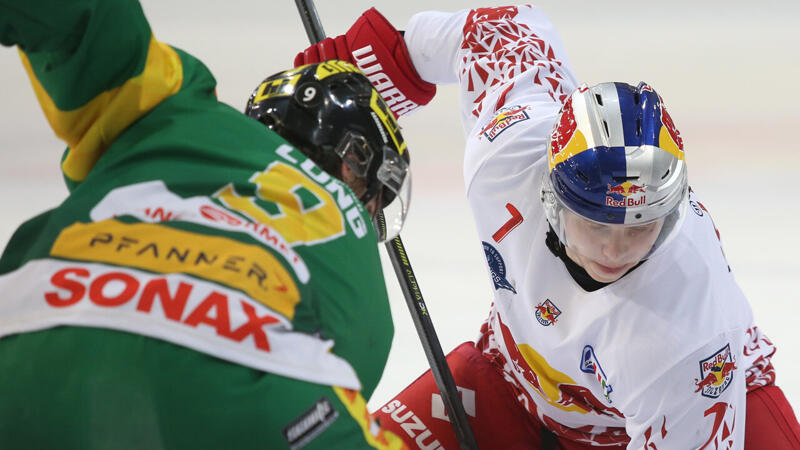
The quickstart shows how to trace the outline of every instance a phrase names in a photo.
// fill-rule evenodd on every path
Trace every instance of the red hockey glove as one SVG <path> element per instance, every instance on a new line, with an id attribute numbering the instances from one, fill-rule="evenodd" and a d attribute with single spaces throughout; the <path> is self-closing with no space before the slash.
<path id="1" fill-rule="evenodd" d="M 420 106 L 427 104 L 435 96 L 436 86 L 421 79 L 413 66 L 403 37 L 374 7 L 362 14 L 346 34 L 333 38 L 328 38 L 298 54 L 294 62 L 295 66 L 319 62 L 330 59 L 338 59 L 350 62 L 358 66 L 367 76 L 382 96 L 385 102 L 397 117 L 404 115 Z"/>

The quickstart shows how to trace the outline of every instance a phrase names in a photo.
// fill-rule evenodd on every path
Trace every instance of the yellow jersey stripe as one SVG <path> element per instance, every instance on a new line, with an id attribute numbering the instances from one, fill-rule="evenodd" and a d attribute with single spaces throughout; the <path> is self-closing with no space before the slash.
<path id="1" fill-rule="evenodd" d="M 165 99 L 179 91 L 183 81 L 183 68 L 178 54 L 169 46 L 158 41 L 151 35 L 145 67 L 141 74 L 128 80 L 120 87 L 103 92 L 81 107 L 73 110 L 63 111 L 59 109 L 37 78 L 25 53 L 20 50 L 21 58 L 32 84 L 35 93 L 48 121 L 58 137 L 67 142 L 71 149 L 62 164 L 62 169 L 67 177 L 75 181 L 82 181 L 106 149 L 122 131 Z"/>

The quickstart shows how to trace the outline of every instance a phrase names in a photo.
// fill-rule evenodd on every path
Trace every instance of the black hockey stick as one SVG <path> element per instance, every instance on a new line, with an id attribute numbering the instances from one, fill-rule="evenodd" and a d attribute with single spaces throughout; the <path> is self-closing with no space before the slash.
<path id="1" fill-rule="evenodd" d="M 399 282 L 416 329 L 444 403 L 453 429 L 462 450 L 479 450 L 466 415 L 451 372 L 448 366 L 439 341 L 401 239 L 399 235 L 385 245 Z M 312 0 L 295 0 L 299 12 L 305 29 L 311 43 L 314 44 L 324 39 L 325 35 Z M 384 223 L 382 213 L 379 213 L 381 223 Z"/>
<path id="2" fill-rule="evenodd" d="M 474 449 L 478 448 L 459 395 L 456 386 L 439 341 L 401 239 L 399 235 L 385 244 L 402 290 L 414 324 L 427 358 L 437 386 L 441 394 L 453 429 L 462 450 Z"/>
<path id="3" fill-rule="evenodd" d="M 302 22 L 311 44 L 315 44 L 321 41 L 326 37 L 314 5 L 312 0 L 295 0 Z"/>

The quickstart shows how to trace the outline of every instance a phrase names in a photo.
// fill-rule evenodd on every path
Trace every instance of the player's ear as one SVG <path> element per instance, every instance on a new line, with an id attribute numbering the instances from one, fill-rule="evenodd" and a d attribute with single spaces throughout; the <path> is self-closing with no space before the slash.
<path id="1" fill-rule="evenodd" d="M 341 180 L 348 184 L 355 178 L 355 173 L 345 161 L 341 161 L 340 166 Z"/>

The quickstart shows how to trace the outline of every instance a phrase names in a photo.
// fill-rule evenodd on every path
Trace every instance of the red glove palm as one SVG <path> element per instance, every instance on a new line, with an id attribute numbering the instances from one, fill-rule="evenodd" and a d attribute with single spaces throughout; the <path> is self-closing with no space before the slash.
<path id="1" fill-rule="evenodd" d="M 355 64 L 364 72 L 382 96 L 387 105 L 397 117 L 404 115 L 427 103 L 434 97 L 436 90 L 435 85 L 422 80 L 413 65 L 402 35 L 374 8 L 365 11 L 344 35 L 326 39 L 309 47 L 297 55 L 294 62 L 295 66 L 319 62 L 330 59 L 339 59 Z"/>

